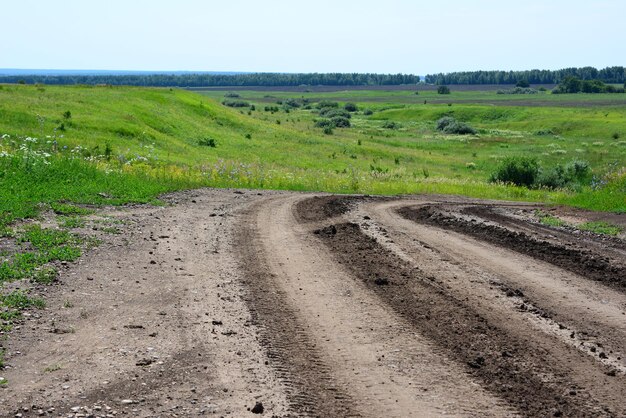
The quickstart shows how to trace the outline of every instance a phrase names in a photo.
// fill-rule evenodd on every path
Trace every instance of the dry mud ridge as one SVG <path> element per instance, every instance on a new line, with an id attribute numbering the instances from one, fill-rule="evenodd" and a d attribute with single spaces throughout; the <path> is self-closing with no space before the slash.
<path id="1" fill-rule="evenodd" d="M 125 221 L 124 234 L 113 237 L 62 272 L 59 284 L 46 290 L 47 309 L 30 313 L 3 342 L 7 367 L 0 373 L 10 383 L 0 390 L 0 416 L 52 416 L 301 416 L 324 417 L 503 416 L 626 417 L 626 246 L 623 239 L 543 226 L 532 220 L 533 205 L 443 197 L 383 198 L 227 190 L 198 190 L 167 196 L 170 206 L 111 209 L 107 213 Z M 597 217 L 603 215 L 562 211 L 563 217 Z M 625 222 L 624 216 L 613 215 L 612 222 Z"/>

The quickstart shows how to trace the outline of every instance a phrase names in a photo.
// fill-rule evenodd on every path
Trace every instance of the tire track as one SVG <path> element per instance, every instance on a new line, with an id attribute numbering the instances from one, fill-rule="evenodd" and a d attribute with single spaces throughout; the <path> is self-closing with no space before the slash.
<path id="1" fill-rule="evenodd" d="M 250 291 L 248 298 L 254 316 L 263 329 L 262 340 L 273 360 L 273 366 L 284 379 L 291 390 L 289 397 L 293 404 L 293 412 L 298 415 L 340 416 L 401 417 L 413 411 L 420 416 L 506 416 L 516 414 L 500 400 L 486 392 L 464 374 L 461 367 L 452 364 L 421 336 L 415 333 L 413 327 L 348 274 L 344 266 L 338 265 L 307 227 L 298 224 L 292 210 L 306 195 L 284 199 L 274 199 L 259 205 L 250 212 L 246 228 L 242 231 L 240 247 L 247 247 L 243 251 L 243 268 L 248 272 Z M 334 213 L 330 212 L 320 217 L 309 217 L 314 222 Z"/>
<path id="2" fill-rule="evenodd" d="M 593 280 L 601 282 L 626 292 L 626 265 L 611 260 L 606 256 L 589 251 L 571 248 L 544 240 L 538 240 L 523 232 L 516 232 L 497 225 L 489 225 L 478 222 L 471 222 L 443 212 L 432 206 L 420 206 L 418 207 L 404 207 L 397 210 L 403 217 L 421 223 L 465 234 L 501 247 L 507 248 L 546 262 Z"/>
<path id="3" fill-rule="evenodd" d="M 336 225 L 321 232 L 320 236 L 333 251 L 338 259 L 398 313 L 407 319 L 419 333 L 426 336 L 450 353 L 456 360 L 467 365 L 467 372 L 481 379 L 483 386 L 505 399 L 523 414 L 529 416 L 563 415 L 568 416 L 596 416 L 616 414 L 586 394 L 574 397 L 564 397 L 566 393 L 577 387 L 568 377 L 566 371 L 555 369 L 550 363 L 557 362 L 554 357 L 540 349 L 535 349 L 530 341 L 525 341 L 508 334 L 498 326 L 488 321 L 471 308 L 434 286 L 428 285 L 426 277 L 420 277 L 420 273 L 381 248 L 375 241 L 361 233 L 357 224 L 346 223 Z"/>

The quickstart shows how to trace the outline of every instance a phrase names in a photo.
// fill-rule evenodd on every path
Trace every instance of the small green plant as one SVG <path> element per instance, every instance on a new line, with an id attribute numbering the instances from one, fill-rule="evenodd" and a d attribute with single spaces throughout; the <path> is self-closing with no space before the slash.
<path id="1" fill-rule="evenodd" d="M 63 118 L 66 120 L 70 120 L 72 116 L 71 112 L 68 110 L 63 113 Z"/>
<path id="2" fill-rule="evenodd" d="M 374 113 L 371 109 L 367 108 L 363 110 L 363 115 L 368 116 L 373 114 Z"/>
<path id="3" fill-rule="evenodd" d="M 438 87 L 437 92 L 439 94 L 450 94 L 451 92 L 449 87 L 444 85 L 442 85 Z"/>
<path id="4" fill-rule="evenodd" d="M 32 298 L 27 295 L 24 291 L 16 290 L 8 294 L 0 296 L 0 303 L 4 306 L 11 309 L 17 309 L 21 310 L 33 307 L 41 309 L 45 307 L 45 301 L 40 298 Z"/>
<path id="5" fill-rule="evenodd" d="M 51 373 L 57 371 L 61 369 L 61 366 L 58 364 L 53 364 L 44 368 L 44 370 L 45 373 Z"/>
<path id="6" fill-rule="evenodd" d="M 539 222 L 544 225 L 555 227 L 562 227 L 567 225 L 566 222 L 559 218 L 544 212 L 540 210 L 535 211 L 535 216 L 539 217 Z"/>
<path id="7" fill-rule="evenodd" d="M 72 302 L 68 300 L 65 300 L 63 304 L 63 307 L 66 308 L 73 308 L 74 306 Z"/>
<path id="8" fill-rule="evenodd" d="M 203 138 L 198 140 L 198 145 L 208 147 L 215 148 L 217 144 L 214 138 L 206 137 L 208 138 Z"/>
<path id="9" fill-rule="evenodd" d="M 333 130 L 331 126 L 325 126 L 323 129 L 323 133 L 326 135 L 331 135 L 333 134 Z M 337 155 L 335 154 L 333 153 L 333 155 Z"/>
<path id="10" fill-rule="evenodd" d="M 60 225 L 61 227 L 70 229 L 77 228 L 81 228 L 85 226 L 87 221 L 83 218 L 79 216 L 64 216 L 60 218 Z"/>
<path id="11" fill-rule="evenodd" d="M 249 140 L 252 139 L 252 135 L 250 133 L 246 133 L 245 136 L 245 138 Z"/>
<path id="12" fill-rule="evenodd" d="M 617 225 L 611 224 L 607 222 L 603 221 L 591 221 L 580 224 L 576 226 L 579 230 L 588 231 L 598 234 L 615 236 L 620 234 L 623 230 L 623 228 Z"/>
<path id="13" fill-rule="evenodd" d="M 41 284 L 50 284 L 56 281 L 58 276 L 58 272 L 55 268 L 51 267 L 44 267 L 36 270 L 31 279 L 33 282 Z"/>
<path id="14" fill-rule="evenodd" d="M 102 232 L 114 235 L 120 234 L 121 232 L 118 228 L 111 226 L 107 226 L 100 228 L 100 232 L 101 230 Z"/>

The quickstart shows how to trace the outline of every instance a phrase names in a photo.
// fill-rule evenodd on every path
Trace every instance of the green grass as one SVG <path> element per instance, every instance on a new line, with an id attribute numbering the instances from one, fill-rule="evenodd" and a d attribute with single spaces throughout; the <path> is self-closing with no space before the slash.
<path id="1" fill-rule="evenodd" d="M 536 216 L 538 216 L 541 224 L 554 227 L 560 227 L 567 226 L 567 223 L 561 219 L 552 215 L 546 213 L 540 210 L 536 211 Z"/>
<path id="2" fill-rule="evenodd" d="M 57 273 L 44 266 L 55 261 L 73 262 L 82 255 L 82 247 L 87 243 L 85 239 L 63 230 L 45 229 L 36 224 L 16 232 L 16 241 L 20 246 L 20 250 L 0 263 L 0 283 L 29 278 L 36 282 L 44 283 L 53 281 Z"/>
<path id="3" fill-rule="evenodd" d="M 79 216 L 65 216 L 57 218 L 59 219 L 59 223 L 61 227 L 71 229 L 84 227 L 86 224 L 86 220 L 83 218 Z"/>
<path id="4" fill-rule="evenodd" d="M 605 222 L 601 221 L 594 221 L 592 222 L 587 222 L 577 225 L 578 229 L 586 231 L 590 231 L 598 234 L 615 236 L 619 234 L 623 231 L 622 227 Z"/>
<path id="5" fill-rule="evenodd" d="M 57 202 L 52 202 L 51 205 L 52 210 L 57 214 L 62 215 L 88 215 L 96 212 L 92 209 L 83 208 L 75 205 L 65 204 Z"/>

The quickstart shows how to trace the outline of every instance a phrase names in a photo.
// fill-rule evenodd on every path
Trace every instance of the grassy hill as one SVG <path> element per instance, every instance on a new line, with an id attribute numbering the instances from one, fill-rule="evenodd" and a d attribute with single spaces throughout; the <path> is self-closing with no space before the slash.
<path id="1" fill-rule="evenodd" d="M 599 194 L 591 190 L 572 193 L 490 184 L 485 181 L 500 160 L 509 155 L 536 153 L 552 165 L 581 155 L 591 161 L 597 170 L 606 171 L 610 161 L 609 154 L 623 160 L 625 148 L 617 138 L 607 147 L 609 133 L 623 129 L 623 110 L 610 108 L 610 118 L 595 109 L 593 117 L 577 109 L 512 107 L 495 108 L 467 105 L 407 105 L 394 103 L 395 91 L 387 103 L 368 103 L 369 92 L 353 97 L 361 108 L 370 107 L 376 112 L 372 115 L 354 112 L 349 129 L 335 129 L 331 136 L 313 125 L 318 116 L 315 109 L 263 109 L 277 100 L 266 95 L 248 98 L 257 108 L 232 109 L 223 105 L 214 97 L 173 89 L 97 86 L 66 86 L 1 85 L 0 90 L 0 217 L 0 225 L 37 213 L 40 204 L 68 201 L 83 203 L 122 203 L 130 201 L 148 202 L 164 191 L 201 186 L 262 188 L 324 191 L 344 193 L 454 193 L 478 197 L 563 202 L 609 210 L 625 210 L 626 202 Z M 482 128 L 480 134 L 472 137 L 442 135 L 434 130 L 434 119 L 452 110 L 460 117 Z M 386 120 L 400 123 L 393 130 L 385 126 Z M 555 125 L 560 131 L 550 131 Z"/>

